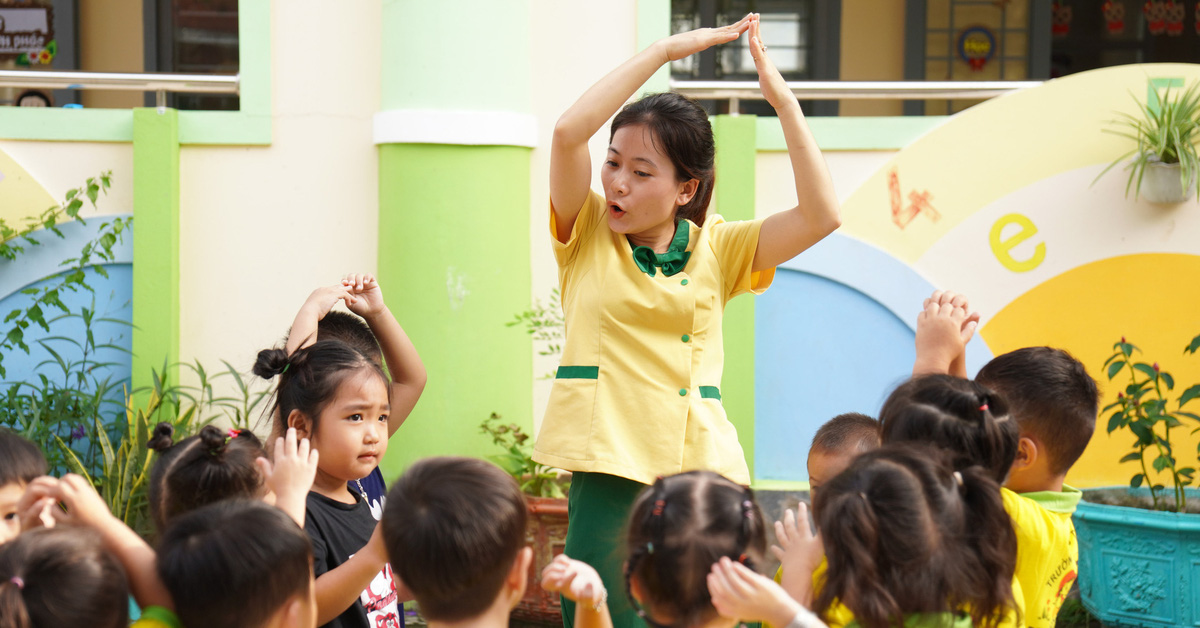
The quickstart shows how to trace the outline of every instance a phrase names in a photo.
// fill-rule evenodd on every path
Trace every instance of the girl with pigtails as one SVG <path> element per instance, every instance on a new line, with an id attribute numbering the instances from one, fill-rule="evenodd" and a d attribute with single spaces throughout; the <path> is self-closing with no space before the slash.
<path id="1" fill-rule="evenodd" d="M 723 367 L 722 321 L 725 304 L 735 295 L 764 292 L 774 277 L 774 268 L 815 244 L 840 225 L 837 201 L 826 167 L 794 96 L 765 52 L 757 14 L 750 14 L 732 25 L 678 34 L 656 42 L 602 78 L 559 118 L 553 135 L 550 171 L 550 227 L 559 273 L 566 334 L 563 356 L 532 457 L 538 462 L 574 472 L 569 498 L 570 522 L 565 553 L 595 567 L 609 589 L 619 585 L 624 558 L 617 545 L 635 496 L 657 477 L 692 470 L 714 470 L 745 486 L 751 479 L 735 429 L 721 405 L 720 385 Z M 798 202 L 796 207 L 760 220 L 733 223 L 707 213 L 714 186 L 714 138 L 707 114 L 696 102 L 672 93 L 653 94 L 621 107 L 664 64 L 737 39 L 747 33 L 763 95 L 776 111 L 786 139 Z M 615 113 L 601 173 L 602 194 L 591 189 L 592 165 L 587 143 Z M 609 600 L 615 627 L 622 628 L 641 624 L 632 609 L 616 598 Z M 574 615 L 571 601 L 564 599 L 564 620 L 569 626 Z"/>

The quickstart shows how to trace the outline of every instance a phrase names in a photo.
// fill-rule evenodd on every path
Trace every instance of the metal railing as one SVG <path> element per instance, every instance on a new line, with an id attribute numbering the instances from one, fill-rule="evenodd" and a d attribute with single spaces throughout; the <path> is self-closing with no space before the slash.
<path id="1" fill-rule="evenodd" d="M 787 84 L 798 100 L 916 100 L 939 99 L 987 99 L 1010 92 L 1042 85 L 1042 81 L 794 81 Z M 699 100 L 729 100 L 731 113 L 737 113 L 740 100 L 763 100 L 758 81 L 686 81 L 672 80 L 669 85 L 673 91 Z"/>
<path id="2" fill-rule="evenodd" d="M 118 73 L 71 71 L 56 71 L 0 70 L 0 88 L 55 89 L 80 89 L 155 92 L 157 107 L 166 107 L 166 92 L 240 94 L 240 75 L 213 75 L 158 73 Z"/>

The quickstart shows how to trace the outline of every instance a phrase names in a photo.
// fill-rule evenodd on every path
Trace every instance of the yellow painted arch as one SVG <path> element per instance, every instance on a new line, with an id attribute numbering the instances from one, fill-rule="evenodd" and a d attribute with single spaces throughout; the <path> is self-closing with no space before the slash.
<path id="1" fill-rule="evenodd" d="M 0 217 L 11 227 L 16 228 L 23 226 L 25 217 L 35 215 L 57 204 L 56 200 L 20 165 L 2 150 L 0 150 Z"/>
<path id="2" fill-rule="evenodd" d="M 1112 344 L 1123 337 L 1142 348 L 1141 360 L 1158 363 L 1175 377 L 1176 386 L 1170 407 L 1175 408 L 1174 400 L 1187 387 L 1200 381 L 1200 355 L 1185 356 L 1182 350 L 1195 335 L 1200 334 L 1200 281 L 1200 255 L 1154 253 L 1113 257 L 1077 267 L 1040 284 L 1009 303 L 979 331 L 996 356 L 1026 346 L 1048 345 L 1065 349 L 1082 361 L 1101 387 L 1101 407 L 1111 403 L 1128 382 L 1128 374 L 1120 374 L 1109 383 L 1102 365 L 1111 353 Z M 1134 437 L 1126 433 L 1107 435 L 1107 415 L 1098 419 L 1097 430 L 1082 458 L 1069 473 L 1068 482 L 1081 487 L 1128 484 L 1137 463 L 1116 464 L 1130 449 Z M 1176 457 L 1187 466 L 1197 466 L 1197 436 L 1188 434 L 1200 424 L 1177 429 Z"/>

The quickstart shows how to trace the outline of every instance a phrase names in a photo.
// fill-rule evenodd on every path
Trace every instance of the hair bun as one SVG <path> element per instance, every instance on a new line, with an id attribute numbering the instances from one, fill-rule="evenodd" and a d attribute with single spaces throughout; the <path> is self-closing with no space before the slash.
<path id="1" fill-rule="evenodd" d="M 224 449 L 227 442 L 228 433 L 212 425 L 207 425 L 201 429 L 198 435 L 202 445 L 209 453 L 215 455 L 221 453 Z"/>
<path id="2" fill-rule="evenodd" d="M 264 379 L 270 379 L 285 372 L 289 364 L 289 356 L 285 350 L 276 348 L 272 349 L 265 349 L 259 352 L 255 363 L 252 370 L 254 374 Z"/>
<path id="3" fill-rule="evenodd" d="M 157 452 L 162 453 L 173 446 L 173 441 L 174 427 L 168 422 L 160 422 L 155 427 L 150 438 L 146 445 Z"/>

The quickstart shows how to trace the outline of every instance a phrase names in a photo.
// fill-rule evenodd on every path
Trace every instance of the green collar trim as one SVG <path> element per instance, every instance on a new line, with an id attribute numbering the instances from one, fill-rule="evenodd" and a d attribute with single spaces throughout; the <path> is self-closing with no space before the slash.
<path id="1" fill-rule="evenodd" d="M 1057 513 L 1073 515 L 1082 496 L 1082 491 L 1064 484 L 1062 492 L 1054 491 L 1048 491 L 1024 493 L 1020 493 L 1021 496 L 1033 501 L 1046 510 Z"/>
<path id="2" fill-rule="evenodd" d="M 642 246 L 633 247 L 632 256 L 639 269 L 653 278 L 656 273 L 656 268 L 660 268 L 665 276 L 669 277 L 683 270 L 690 257 L 690 251 L 686 250 L 689 242 L 690 232 L 690 223 L 685 220 L 680 220 L 677 226 L 675 234 L 667 251 L 661 254 L 656 254 L 650 247 Z"/>

